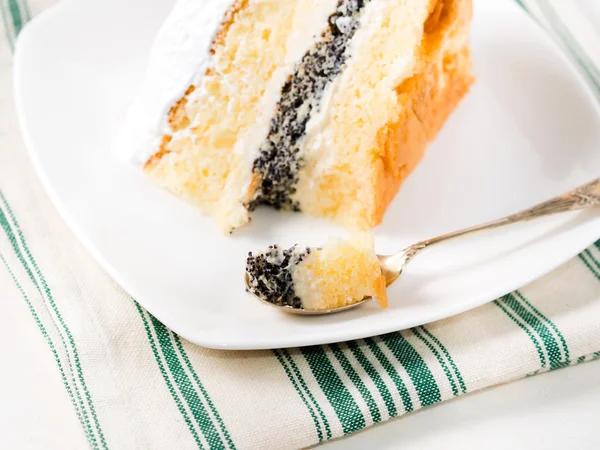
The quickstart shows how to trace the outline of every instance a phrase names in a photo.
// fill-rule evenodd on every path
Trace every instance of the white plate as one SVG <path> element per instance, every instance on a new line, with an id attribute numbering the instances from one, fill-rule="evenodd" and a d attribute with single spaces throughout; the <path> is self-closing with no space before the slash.
<path id="1" fill-rule="evenodd" d="M 342 231 L 330 224 L 301 215 L 259 211 L 252 224 L 230 237 L 221 236 L 214 223 L 191 207 L 151 184 L 139 171 L 116 162 L 109 149 L 142 74 L 150 43 L 173 1 L 121 0 L 67 0 L 30 24 L 19 38 L 15 63 L 16 97 L 25 141 L 42 181 L 63 217 L 99 262 L 128 292 L 161 321 L 191 341 L 210 348 L 251 349 L 296 346 L 347 340 L 398 330 L 444 318 L 488 302 L 543 275 L 579 252 L 600 236 L 599 211 L 567 214 L 442 246 L 416 258 L 389 293 L 391 306 L 385 312 L 373 304 L 340 315 L 312 318 L 287 316 L 257 302 L 244 292 L 243 276 L 246 252 L 277 242 L 286 245 L 299 241 L 315 245 Z M 477 84 L 446 125 L 416 171 L 405 184 L 376 233 L 378 252 L 392 252 L 416 241 L 510 213 L 557 194 L 600 175 L 600 114 L 589 89 L 553 43 L 512 0 L 494 1 L 476 1 L 472 37 Z"/>

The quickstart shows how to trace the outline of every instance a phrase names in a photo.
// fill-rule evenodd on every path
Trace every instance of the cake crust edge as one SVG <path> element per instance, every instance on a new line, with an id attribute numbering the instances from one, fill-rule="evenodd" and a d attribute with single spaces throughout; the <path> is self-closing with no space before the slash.
<path id="1" fill-rule="evenodd" d="M 407 105 L 397 120 L 382 127 L 378 134 L 378 147 L 375 151 L 377 167 L 373 181 L 375 196 L 375 202 L 369 216 L 363 218 L 365 226 L 360 228 L 369 229 L 381 223 L 388 207 L 395 197 L 404 181 L 417 166 L 424 154 L 426 149 L 471 87 L 475 80 L 473 73 L 468 39 L 468 35 L 472 13 L 472 0 L 440 0 L 425 25 L 426 35 L 421 47 L 421 70 L 398 86 L 396 90 L 399 101 Z M 444 54 L 444 50 L 456 41 L 464 40 L 457 48 Z M 434 63 L 441 58 L 441 64 Z"/>

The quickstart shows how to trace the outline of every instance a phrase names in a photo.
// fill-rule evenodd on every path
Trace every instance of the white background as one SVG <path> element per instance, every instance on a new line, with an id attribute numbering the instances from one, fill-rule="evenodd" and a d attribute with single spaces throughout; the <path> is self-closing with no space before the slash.
<path id="1" fill-rule="evenodd" d="M 507 384 L 466 396 L 406 416 L 325 445 L 329 450 L 350 449 L 443 449 L 447 450 L 524 449 L 600 449 L 600 360 Z M 88 449 L 84 434 L 79 425 L 51 354 L 22 299 L 16 294 L 12 297 L 0 299 L 0 347 L 2 366 L 0 373 L 0 449 Z"/>

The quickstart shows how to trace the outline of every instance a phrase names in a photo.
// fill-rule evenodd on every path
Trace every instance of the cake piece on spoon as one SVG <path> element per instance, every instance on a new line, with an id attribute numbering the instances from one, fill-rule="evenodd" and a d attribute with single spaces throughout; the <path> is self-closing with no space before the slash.
<path id="1" fill-rule="evenodd" d="M 373 236 L 368 233 L 360 233 L 345 241 L 339 240 L 331 241 L 321 248 L 311 248 L 297 245 L 287 249 L 274 245 L 269 247 L 266 251 L 248 254 L 246 270 L 248 286 L 253 294 L 276 305 L 314 311 L 321 311 L 338 308 L 358 302 L 367 297 L 375 298 L 383 308 L 387 307 L 386 280 L 380 268 L 379 260 L 374 250 Z"/>

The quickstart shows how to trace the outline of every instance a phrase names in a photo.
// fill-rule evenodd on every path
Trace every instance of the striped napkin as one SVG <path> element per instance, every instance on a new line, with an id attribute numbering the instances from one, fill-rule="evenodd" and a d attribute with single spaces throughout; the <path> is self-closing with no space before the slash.
<path id="1" fill-rule="evenodd" d="M 19 301 L 29 310 L 54 357 L 73 410 L 92 448 L 301 448 L 340 437 L 391 418 L 492 385 L 600 358 L 600 241 L 551 274 L 515 292 L 470 312 L 414 329 L 346 343 L 298 349 L 248 352 L 226 352 L 203 349 L 187 342 L 160 323 L 117 286 L 88 255 L 59 218 L 31 169 L 19 135 L 11 98 L 11 50 L 18 32 L 29 18 L 51 4 L 53 0 L 0 0 L 3 23 L 0 42 L 0 296 L 5 301 Z M 600 62 L 599 7 L 595 0 L 572 2 L 557 0 L 532 0 L 519 3 L 538 18 L 568 51 L 600 95 L 600 71 L 593 61 Z"/>

